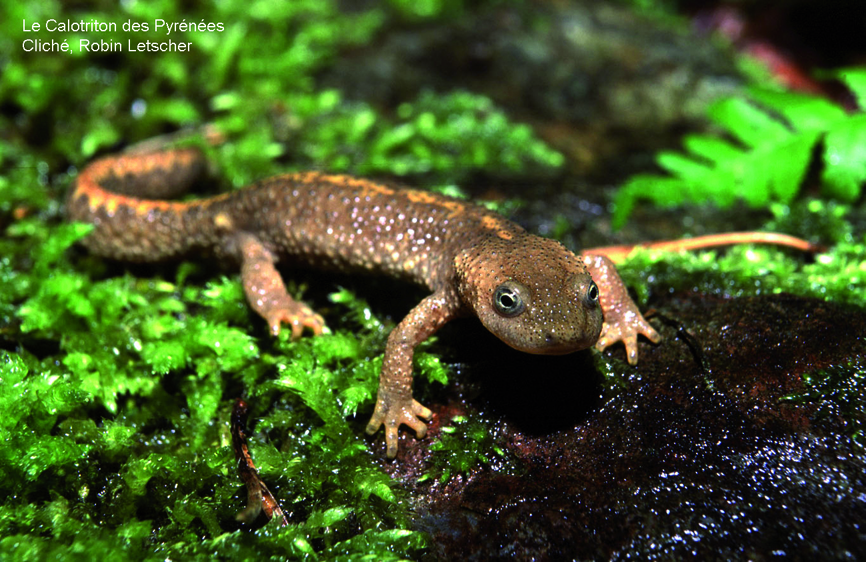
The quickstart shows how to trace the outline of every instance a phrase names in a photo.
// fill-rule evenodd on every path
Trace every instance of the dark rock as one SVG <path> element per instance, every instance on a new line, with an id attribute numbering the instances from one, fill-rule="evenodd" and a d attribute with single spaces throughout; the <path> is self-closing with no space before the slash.
<path id="1" fill-rule="evenodd" d="M 499 377 L 481 382 L 481 398 L 472 402 L 482 415 L 505 412 L 496 429 L 509 452 L 519 460 L 517 472 L 485 468 L 443 484 L 403 479 L 423 499 L 418 501 L 416 526 L 433 536 L 433 554 L 440 559 L 498 559 L 541 560 L 621 558 L 674 559 L 694 556 L 719 559 L 763 559 L 783 555 L 797 559 L 851 559 L 866 553 L 866 463 L 844 416 L 819 416 L 817 402 L 785 399 L 805 390 L 804 377 L 858 358 L 862 375 L 866 310 L 786 295 L 731 299 L 682 293 L 656 305 L 665 315 L 664 340 L 660 345 L 641 344 L 641 363 L 634 369 L 615 363 L 625 355 L 618 349 L 606 356 L 617 369 L 630 373 L 626 382 L 608 391 L 608 401 L 596 410 L 589 404 L 578 408 L 577 419 L 559 418 L 559 430 L 525 422 L 562 406 L 562 387 L 546 385 L 524 371 L 524 384 L 529 398 L 512 417 L 489 387 L 503 382 Z M 395 462 L 390 469 L 401 476 L 422 474 L 428 440 L 412 444 L 403 464 Z M 599 383 L 592 376 L 574 377 L 574 365 L 588 362 L 577 353 L 568 374 L 588 386 L 590 396 Z M 437 411 L 436 428 L 447 421 L 459 405 Z M 536 384 L 549 390 L 548 400 L 539 397 Z"/>

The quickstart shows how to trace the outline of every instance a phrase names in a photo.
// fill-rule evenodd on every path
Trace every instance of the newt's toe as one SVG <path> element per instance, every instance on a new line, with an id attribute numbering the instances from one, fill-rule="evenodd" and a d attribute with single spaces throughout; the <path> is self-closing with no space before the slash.
<path id="1" fill-rule="evenodd" d="M 283 324 L 290 326 L 291 332 L 291 339 L 296 340 L 301 337 L 304 328 L 310 328 L 315 335 L 319 335 L 323 333 L 325 326 L 325 322 L 322 316 L 312 311 L 309 307 L 295 303 L 291 303 L 296 306 L 285 306 L 273 311 L 268 314 L 268 321 L 272 334 L 275 336 L 279 335 Z"/>
<path id="2" fill-rule="evenodd" d="M 639 313 L 633 317 L 626 319 L 622 319 L 616 322 L 603 324 L 602 332 L 595 346 L 598 351 L 603 351 L 608 347 L 620 341 L 625 345 L 628 364 L 636 365 L 638 361 L 638 336 L 643 335 L 653 343 L 659 343 L 662 337 Z"/>
<path id="3" fill-rule="evenodd" d="M 426 435 L 427 426 L 424 420 L 432 419 L 432 412 L 414 399 L 410 403 L 391 404 L 385 405 L 385 400 L 377 400 L 377 405 L 373 415 L 366 428 L 367 434 L 374 434 L 383 424 L 385 428 L 386 452 L 387 458 L 396 458 L 399 442 L 398 431 L 400 425 L 405 425 L 414 430 L 417 438 L 422 438 Z"/>

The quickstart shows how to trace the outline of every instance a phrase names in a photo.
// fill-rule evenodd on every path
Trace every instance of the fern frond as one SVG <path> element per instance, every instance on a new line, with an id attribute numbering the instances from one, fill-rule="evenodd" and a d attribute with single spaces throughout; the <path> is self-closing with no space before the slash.
<path id="1" fill-rule="evenodd" d="M 822 178 L 828 193 L 844 201 L 853 201 L 858 197 L 860 189 L 866 179 L 866 114 L 860 114 L 852 117 L 828 132 L 825 138 L 823 160 L 824 166 Z"/>
<path id="2" fill-rule="evenodd" d="M 623 185 L 615 198 L 614 227 L 620 228 L 639 200 L 647 200 L 662 207 L 672 207 L 687 203 L 712 203 L 726 208 L 740 198 L 753 207 L 765 206 L 772 202 L 788 203 L 797 195 L 818 144 L 822 139 L 823 191 L 825 195 L 847 201 L 856 199 L 866 178 L 866 113 L 852 113 L 826 99 L 799 93 L 754 89 L 748 93 L 748 100 L 737 98 L 723 99 L 709 108 L 708 117 L 728 134 L 730 140 L 712 135 L 689 135 L 684 140 L 684 152 L 662 151 L 657 156 L 657 164 L 671 175 L 667 176 L 644 174 L 635 176 Z M 861 108 L 866 109 L 866 69 L 846 69 L 834 74 L 848 86 Z"/>
<path id="3" fill-rule="evenodd" d="M 859 107 L 866 109 L 866 69 L 860 68 L 853 68 L 849 69 L 843 69 L 836 72 L 836 77 L 846 84 L 854 96 Z"/>

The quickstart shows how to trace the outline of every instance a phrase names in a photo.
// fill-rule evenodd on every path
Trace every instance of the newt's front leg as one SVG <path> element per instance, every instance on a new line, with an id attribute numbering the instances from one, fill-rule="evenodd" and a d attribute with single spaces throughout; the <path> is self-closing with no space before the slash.
<path id="1" fill-rule="evenodd" d="M 627 289 L 618 274 L 612 261 L 603 255 L 592 254 L 591 250 L 582 255 L 593 279 L 600 288 L 600 302 L 604 316 L 602 332 L 595 346 L 600 351 L 619 341 L 624 342 L 628 362 L 634 366 L 638 360 L 637 336 L 642 334 L 655 344 L 661 341 L 661 336 L 643 317 L 634 301 L 629 297 Z"/>
<path id="2" fill-rule="evenodd" d="M 424 421 L 432 418 L 432 412 L 414 399 L 412 393 L 412 364 L 415 347 L 425 340 L 451 319 L 461 315 L 462 303 L 452 289 L 444 289 L 431 294 L 419 303 L 390 334 L 386 346 L 375 410 L 366 428 L 367 433 L 374 434 L 384 423 L 386 438 L 386 453 L 388 458 L 395 458 L 398 446 L 398 429 L 403 423 L 415 431 L 418 438 L 422 438 L 426 433 L 427 427 Z"/>
<path id="3" fill-rule="evenodd" d="M 242 282 L 248 302 L 259 315 L 266 320 L 275 336 L 279 334 L 282 321 L 290 325 L 293 339 L 299 338 L 304 327 L 311 328 L 316 335 L 321 334 L 325 326 L 324 319 L 303 303 L 297 301 L 288 295 L 282 279 L 275 266 L 275 257 L 253 234 L 242 232 L 236 235 L 236 242 L 241 255 L 242 264 L 241 268 Z"/>

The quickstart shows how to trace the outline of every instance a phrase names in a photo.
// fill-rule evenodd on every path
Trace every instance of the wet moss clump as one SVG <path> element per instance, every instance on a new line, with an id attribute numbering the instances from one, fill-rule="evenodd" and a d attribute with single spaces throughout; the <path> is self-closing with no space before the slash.
<path id="1" fill-rule="evenodd" d="M 855 240 L 850 224 L 845 219 L 847 208 L 838 204 L 812 200 L 790 205 L 777 205 L 772 208 L 775 218 L 765 226 L 767 231 L 790 232 L 821 243 L 825 250 L 812 257 L 799 252 L 770 246 L 752 245 L 730 247 L 722 250 L 681 253 L 636 250 L 619 269 L 627 284 L 635 289 L 642 301 L 649 296 L 650 286 L 673 292 L 693 290 L 708 294 L 731 297 L 773 294 L 785 292 L 859 305 L 866 301 L 866 237 Z"/>
<path id="2" fill-rule="evenodd" d="M 429 448 L 433 452 L 428 472 L 419 479 L 420 483 L 430 478 L 437 478 L 440 484 L 445 484 L 453 477 L 459 475 L 468 475 L 483 466 L 490 466 L 498 473 L 512 473 L 517 471 L 518 462 L 506 451 L 501 434 L 493 423 L 480 417 L 455 416 L 451 420 L 451 424 L 440 429 L 441 435 Z"/>
<path id="3" fill-rule="evenodd" d="M 360 406 L 370 407 L 375 393 L 386 326 L 371 320 L 351 333 L 343 331 L 291 343 L 285 336 L 262 347 L 248 332 L 255 332 L 238 281 L 221 278 L 199 286 L 186 282 L 187 268 L 180 268 L 174 283 L 159 278 L 141 279 L 127 275 L 96 281 L 72 268 L 65 250 L 90 228 L 68 225 L 53 229 L 33 228 L 31 236 L 46 235 L 33 257 L 32 271 L 47 277 L 41 284 L 27 272 L 2 270 L 12 288 L 28 284 L 33 293 L 17 307 L 17 317 L 3 326 L 3 338 L 18 335 L 19 352 L 2 351 L 0 397 L 5 415 L 0 426 L 4 443 L 0 473 L 7 502 L 0 516 L 3 552 L 16 557 L 74 557 L 74 552 L 182 557 L 237 551 L 238 557 L 371 554 L 388 559 L 421 547 L 422 536 L 409 530 L 400 495 L 350 418 Z M 255 542 L 234 519 L 247 497 L 236 474 L 227 423 L 232 393 L 247 393 L 258 407 L 253 454 L 290 516 L 289 528 L 263 527 L 256 532 L 264 539 Z M 347 318 L 370 317 L 368 307 L 344 291 L 337 299 Z M 14 237 L 4 243 L 17 253 L 33 239 Z M 442 379 L 443 370 L 419 369 Z"/>

